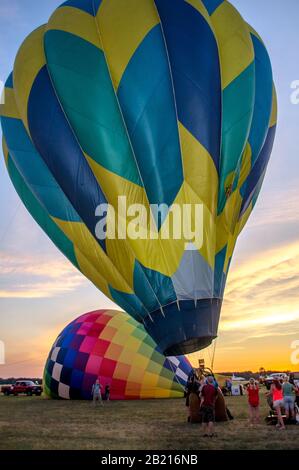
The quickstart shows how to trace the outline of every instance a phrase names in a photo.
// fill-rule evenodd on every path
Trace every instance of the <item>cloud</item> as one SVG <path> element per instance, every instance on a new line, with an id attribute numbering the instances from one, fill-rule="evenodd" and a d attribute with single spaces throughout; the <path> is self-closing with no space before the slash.
<path id="1" fill-rule="evenodd" d="M 229 277 L 222 312 L 220 332 L 227 335 L 230 342 L 235 344 L 252 339 L 285 336 L 291 335 L 299 331 L 299 241 L 288 245 L 283 245 L 275 249 L 270 249 L 252 259 L 247 260 L 233 269 Z"/>
<path id="2" fill-rule="evenodd" d="M 298 183 L 293 187 L 280 188 L 279 191 L 271 191 L 263 195 L 263 202 L 257 205 L 254 211 L 254 216 L 249 220 L 248 227 L 256 229 L 257 228 L 266 226 L 269 230 L 269 225 L 277 225 L 299 223 L 299 213 L 298 209 L 299 205 L 299 200 Z"/>
<path id="3" fill-rule="evenodd" d="M 270 332 L 262 331 L 264 332 L 253 334 L 251 337 L 251 339 L 258 339 L 270 337 L 273 338 L 275 337 L 276 338 L 289 336 L 293 336 L 294 332 L 285 332 L 287 333 L 280 332 L 276 332 L 274 331 Z"/>
<path id="4" fill-rule="evenodd" d="M 74 290 L 82 284 L 88 281 L 67 261 L 63 259 L 46 257 L 24 255 L 22 256 L 1 253 L 0 268 L 0 281 L 1 285 L 0 294 L 0 298 L 45 298 L 58 296 Z"/>
<path id="5" fill-rule="evenodd" d="M 288 323 L 293 322 L 299 319 L 299 311 L 295 312 L 289 312 L 291 313 L 282 312 L 274 314 L 257 316 L 253 318 L 243 319 L 238 319 L 234 321 L 224 321 L 220 330 L 225 331 L 242 330 L 246 329 L 247 333 L 249 328 L 256 327 L 264 326 L 272 328 L 275 325 L 280 325 L 284 323 Z M 252 338 L 257 336 L 257 335 L 251 335 Z M 258 335 L 261 337 L 265 335 Z"/>
<path id="6" fill-rule="evenodd" d="M 217 351 L 219 352 L 219 351 L 223 352 L 224 351 L 229 351 L 244 350 L 245 348 L 241 346 L 222 346 L 222 347 L 220 346 Z"/>

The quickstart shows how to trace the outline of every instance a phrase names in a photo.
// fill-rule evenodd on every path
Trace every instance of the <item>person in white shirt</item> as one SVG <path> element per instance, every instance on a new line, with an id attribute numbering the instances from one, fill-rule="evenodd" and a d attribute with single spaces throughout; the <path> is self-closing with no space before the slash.
<path id="1" fill-rule="evenodd" d="M 102 386 L 100 383 L 99 379 L 98 378 L 92 388 L 93 402 L 95 406 L 97 402 L 103 406 L 102 397 Z"/>

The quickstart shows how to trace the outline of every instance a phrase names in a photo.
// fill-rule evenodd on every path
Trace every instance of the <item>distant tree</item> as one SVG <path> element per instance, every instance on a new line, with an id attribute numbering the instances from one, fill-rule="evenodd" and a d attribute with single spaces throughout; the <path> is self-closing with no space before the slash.
<path id="1" fill-rule="evenodd" d="M 265 368 L 264 367 L 260 367 L 259 370 L 259 374 L 261 375 L 265 375 L 266 373 Z"/>
<path id="2" fill-rule="evenodd" d="M 7 384 L 16 384 L 14 383 L 18 380 L 30 380 L 34 382 L 38 382 L 40 384 L 42 383 L 42 379 L 41 378 L 37 378 L 21 377 L 16 378 L 14 377 L 11 377 L 7 378 L 0 378 L 0 385 Z"/>

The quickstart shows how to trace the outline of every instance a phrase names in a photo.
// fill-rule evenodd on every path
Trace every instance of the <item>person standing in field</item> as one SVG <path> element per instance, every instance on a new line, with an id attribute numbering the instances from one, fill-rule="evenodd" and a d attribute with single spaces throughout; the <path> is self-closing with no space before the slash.
<path id="1" fill-rule="evenodd" d="M 94 406 L 97 402 L 103 406 L 102 397 L 101 391 L 102 387 L 99 380 L 98 378 L 92 388 L 92 393 Z"/>
<path id="2" fill-rule="evenodd" d="M 200 374 L 198 382 L 199 386 L 199 389 L 200 393 L 203 387 L 206 383 L 206 379 L 204 375 L 202 374 Z"/>
<path id="3" fill-rule="evenodd" d="M 200 412 L 199 414 L 200 408 L 199 387 L 199 383 L 195 375 L 194 374 L 188 382 L 186 389 L 186 405 L 188 408 L 188 422 L 192 423 L 201 421 L 200 420 Z"/>
<path id="4" fill-rule="evenodd" d="M 105 401 L 109 401 L 110 399 L 110 385 L 108 384 L 106 384 L 105 388 L 104 399 Z"/>
<path id="5" fill-rule="evenodd" d="M 218 392 L 214 384 L 214 378 L 208 375 L 206 384 L 202 387 L 201 394 L 201 404 L 202 418 L 205 429 L 204 437 L 212 437 L 217 435 L 214 433 L 215 411 L 215 404 Z"/>
<path id="6" fill-rule="evenodd" d="M 295 393 L 295 402 L 298 408 L 299 408 L 299 384 L 297 383 L 298 384 L 294 384 L 296 390 Z"/>
<path id="7" fill-rule="evenodd" d="M 299 381 L 295 381 L 295 378 L 293 373 L 290 374 L 289 382 L 293 385 L 294 385 L 295 389 L 295 403 L 299 410 Z"/>
<path id="8" fill-rule="evenodd" d="M 285 427 L 282 415 L 282 408 L 284 403 L 283 396 L 283 391 L 282 386 L 279 380 L 274 380 L 273 384 L 272 384 L 270 389 L 270 393 L 272 396 L 273 402 L 273 406 L 277 414 L 277 424 L 276 426 L 280 429 L 284 431 Z"/>
<path id="9" fill-rule="evenodd" d="M 296 387 L 289 381 L 288 377 L 286 377 L 282 386 L 283 392 L 284 405 L 287 421 L 291 416 L 291 419 L 295 419 L 295 399 Z"/>
<path id="10" fill-rule="evenodd" d="M 249 410 L 249 415 L 250 425 L 253 426 L 254 424 L 258 424 L 260 419 L 259 410 L 259 387 L 257 383 L 254 379 L 255 378 L 250 378 L 250 380 L 247 389 L 248 400 Z"/>
<path id="11" fill-rule="evenodd" d="M 226 382 L 226 386 L 228 393 L 229 396 L 233 395 L 232 394 L 232 383 L 231 379 L 227 379 Z"/>

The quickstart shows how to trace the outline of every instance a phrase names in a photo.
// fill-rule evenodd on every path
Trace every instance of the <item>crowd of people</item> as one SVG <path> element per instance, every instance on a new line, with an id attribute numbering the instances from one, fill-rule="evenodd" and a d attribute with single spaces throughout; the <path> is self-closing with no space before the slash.
<path id="1" fill-rule="evenodd" d="M 204 426 L 204 436 L 209 437 L 215 437 L 214 425 L 216 417 L 216 403 L 220 398 L 224 401 L 221 389 L 213 375 L 204 376 L 204 375 L 199 376 L 194 372 L 189 377 L 185 392 L 186 396 L 186 405 L 188 409 L 188 422 L 201 422 Z M 295 382 L 291 374 L 290 376 L 283 379 L 274 379 L 269 391 L 265 393 L 271 412 L 271 422 L 275 420 L 276 426 L 279 430 L 286 430 L 286 424 L 299 424 L 299 387 Z M 254 426 L 260 423 L 260 403 L 261 385 L 253 378 L 252 377 L 244 388 L 247 395 L 250 426 Z M 233 419 L 229 411 L 225 406 L 225 411 L 227 415 L 226 419 Z M 226 388 L 230 386 L 226 383 Z"/>
<path id="2" fill-rule="evenodd" d="M 217 381 L 213 375 L 206 376 L 202 373 L 199 377 L 194 370 L 190 375 L 185 389 L 186 403 L 188 411 L 188 422 L 202 422 L 204 431 L 204 437 L 216 437 L 214 425 L 218 412 L 218 420 L 223 420 L 234 419 L 225 404 L 222 392 Z M 276 422 L 276 427 L 280 430 L 286 430 L 286 423 L 294 424 L 299 422 L 299 386 L 295 382 L 291 374 L 290 376 L 283 379 L 274 379 L 269 391 L 266 393 L 267 401 L 272 412 L 272 417 Z M 250 426 L 254 426 L 260 423 L 260 383 L 251 377 L 245 388 L 247 395 Z M 92 396 L 94 405 L 98 404 L 103 405 L 103 401 L 109 401 L 110 397 L 110 387 L 108 383 L 104 388 L 98 378 L 92 388 Z M 227 379 L 225 385 L 226 390 L 230 389 L 231 381 Z M 218 400 L 218 407 L 216 411 L 216 404 Z"/>
<path id="3" fill-rule="evenodd" d="M 282 430 L 286 429 L 285 423 L 297 423 L 299 419 L 299 386 L 295 382 L 291 374 L 289 377 L 285 376 L 284 379 L 274 379 L 269 391 L 266 393 L 267 401 L 271 410 L 274 411 L 270 417 L 275 419 L 277 428 Z M 248 401 L 249 407 L 250 424 L 253 425 L 259 423 L 260 417 L 259 409 L 260 401 L 260 388 L 259 383 L 252 378 L 247 386 Z"/>
<path id="4" fill-rule="evenodd" d="M 194 372 L 189 377 L 185 391 L 186 399 L 186 405 L 188 409 L 188 422 L 202 422 L 204 426 L 204 437 L 212 437 L 216 436 L 214 431 L 215 413 L 215 406 L 219 391 L 219 386 L 214 376 L 210 375 L 206 377 L 202 374 L 199 378 Z"/>
<path id="5" fill-rule="evenodd" d="M 286 377 L 282 380 L 274 380 L 268 393 L 269 401 L 270 406 L 274 409 L 277 415 L 277 423 L 276 425 L 279 429 L 284 430 L 286 429 L 285 422 L 283 418 L 283 412 L 285 415 L 285 419 L 287 423 L 292 422 L 296 422 L 296 416 L 299 409 L 299 386 L 295 384 L 294 380 L 290 377 Z"/>

